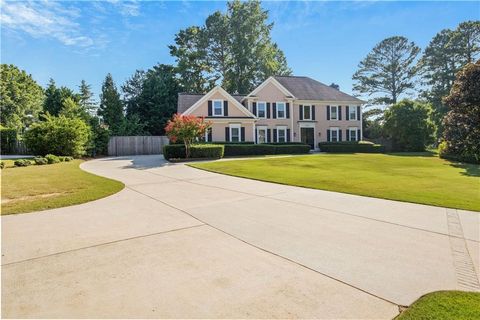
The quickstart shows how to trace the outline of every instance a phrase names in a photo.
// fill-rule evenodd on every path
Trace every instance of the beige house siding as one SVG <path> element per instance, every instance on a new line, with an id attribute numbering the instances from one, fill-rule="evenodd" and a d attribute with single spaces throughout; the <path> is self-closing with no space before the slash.
<path id="1" fill-rule="evenodd" d="M 208 115 L 208 100 L 228 100 L 228 116 L 231 117 L 244 117 L 247 115 L 244 113 L 235 106 L 234 103 L 238 103 L 234 98 L 225 96 L 220 92 L 215 92 L 210 97 L 193 110 L 190 114 L 197 116 L 202 116 L 207 117 Z"/>
<path id="2" fill-rule="evenodd" d="M 212 141 L 225 141 L 225 128 L 230 126 L 230 124 L 240 124 L 240 126 L 245 128 L 245 142 L 254 142 L 254 135 L 253 131 L 254 125 L 253 121 L 251 122 L 244 122 L 232 120 L 233 121 L 228 121 L 216 122 L 213 119 L 211 129 L 212 127 Z"/>

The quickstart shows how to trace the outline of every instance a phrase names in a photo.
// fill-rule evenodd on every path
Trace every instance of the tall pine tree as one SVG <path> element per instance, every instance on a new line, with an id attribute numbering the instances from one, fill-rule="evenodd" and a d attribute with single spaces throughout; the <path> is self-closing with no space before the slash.
<path id="1" fill-rule="evenodd" d="M 121 134 L 124 118 L 123 104 L 120 98 L 120 95 L 116 87 L 111 74 L 108 73 L 102 85 L 102 91 L 100 95 L 100 103 L 98 111 L 98 115 L 102 117 L 104 123 L 108 126 L 110 131 L 112 135 L 117 135 Z"/>
<path id="2" fill-rule="evenodd" d="M 78 102 L 80 107 L 86 112 L 90 114 L 95 114 L 96 105 L 94 100 L 93 99 L 93 93 L 91 90 L 91 85 L 87 84 L 85 80 L 81 80 L 81 83 L 79 87 L 79 100 Z"/>

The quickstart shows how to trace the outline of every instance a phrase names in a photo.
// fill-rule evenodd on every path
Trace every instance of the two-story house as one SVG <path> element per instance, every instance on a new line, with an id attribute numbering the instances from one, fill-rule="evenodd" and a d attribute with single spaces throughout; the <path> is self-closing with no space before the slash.
<path id="1" fill-rule="evenodd" d="M 177 112 L 186 115 L 203 116 L 213 124 L 206 136 L 205 141 L 249 142 L 260 143 L 285 142 L 303 142 L 311 145 L 312 149 L 318 148 L 318 142 L 357 141 L 362 140 L 362 106 L 364 102 L 356 98 L 308 77 L 292 76 L 274 76 L 267 79 L 250 93 L 246 95 L 233 95 L 218 86 L 205 94 L 179 94 Z"/>

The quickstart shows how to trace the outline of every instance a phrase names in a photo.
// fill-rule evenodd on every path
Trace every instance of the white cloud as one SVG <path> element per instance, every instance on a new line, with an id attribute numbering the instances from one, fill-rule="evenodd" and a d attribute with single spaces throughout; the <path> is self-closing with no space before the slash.
<path id="1" fill-rule="evenodd" d="M 114 0 L 107 0 L 105 1 L 111 4 L 124 16 L 138 16 L 140 13 L 140 6 L 139 1 L 135 0 L 130 1 Z"/>

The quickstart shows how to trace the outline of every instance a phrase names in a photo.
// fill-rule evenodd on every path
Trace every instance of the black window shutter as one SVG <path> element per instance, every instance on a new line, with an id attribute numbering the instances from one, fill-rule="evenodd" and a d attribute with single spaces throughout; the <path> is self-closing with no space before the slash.
<path id="1" fill-rule="evenodd" d="M 271 117 L 270 108 L 270 104 L 268 101 L 266 104 L 266 117 L 269 119 Z"/>
<path id="2" fill-rule="evenodd" d="M 311 116 L 312 120 L 315 120 L 315 105 L 312 105 L 311 108 Z"/>
<path id="3" fill-rule="evenodd" d="M 258 131 L 256 127 L 255 132 L 255 143 L 258 143 Z"/>
<path id="4" fill-rule="evenodd" d="M 327 120 L 330 120 L 330 105 L 327 105 Z"/>
<path id="5" fill-rule="evenodd" d="M 224 116 L 228 116 L 228 100 L 224 100 Z"/>
<path id="6" fill-rule="evenodd" d="M 349 106 L 346 106 L 346 120 L 349 120 Z"/>
<path id="7" fill-rule="evenodd" d="M 286 103 L 286 117 L 287 119 L 290 118 L 290 104 L 288 103 Z"/>
<path id="8" fill-rule="evenodd" d="M 337 111 L 338 115 L 338 120 L 342 120 L 342 107 L 340 106 L 338 106 L 338 113 Z"/>
<path id="9" fill-rule="evenodd" d="M 229 127 L 227 127 L 229 126 L 225 127 L 225 141 L 228 142 L 230 141 L 230 137 L 229 132 L 230 134 L 229 129 Z"/>
<path id="10" fill-rule="evenodd" d="M 360 121 L 360 106 L 357 106 L 357 120 Z"/>
<path id="11" fill-rule="evenodd" d="M 207 136 L 208 142 L 212 142 L 212 128 L 209 128 L 208 131 L 208 138 Z"/>
<path id="12" fill-rule="evenodd" d="M 361 138 L 361 131 L 362 130 L 358 129 L 357 134 L 357 141 L 363 140 Z"/>
<path id="13" fill-rule="evenodd" d="M 347 129 L 345 130 L 346 134 L 346 141 L 350 141 L 350 138 L 349 129 Z"/>
<path id="14" fill-rule="evenodd" d="M 342 130 L 339 130 L 338 133 L 339 135 L 338 140 L 341 141 L 342 141 Z"/>
<path id="15" fill-rule="evenodd" d="M 256 117 L 257 115 L 257 106 L 256 102 L 253 102 L 252 105 L 253 110 L 252 112 Z"/>
<path id="16" fill-rule="evenodd" d="M 330 136 L 330 131 L 331 130 L 327 129 L 327 140 L 329 143 L 331 139 Z"/>
<path id="17" fill-rule="evenodd" d="M 271 129 L 267 129 L 267 141 L 268 143 L 272 142 L 271 139 Z"/>
<path id="18" fill-rule="evenodd" d="M 273 129 L 273 142 L 277 142 L 277 129 Z"/>
<path id="19" fill-rule="evenodd" d="M 245 127 L 241 127 L 241 140 L 242 142 L 245 141 Z"/>
<path id="20" fill-rule="evenodd" d="M 288 142 L 292 141 L 290 139 L 290 129 L 287 129 L 287 137 L 286 138 L 287 142 Z"/>
<path id="21" fill-rule="evenodd" d="M 210 100 L 208 100 L 208 116 L 212 116 L 212 101 Z"/>
<path id="22" fill-rule="evenodd" d="M 276 103 L 272 103 L 272 118 L 275 119 L 276 119 Z"/>
<path id="23" fill-rule="evenodd" d="M 299 120 L 303 120 L 303 105 L 299 105 Z"/>

